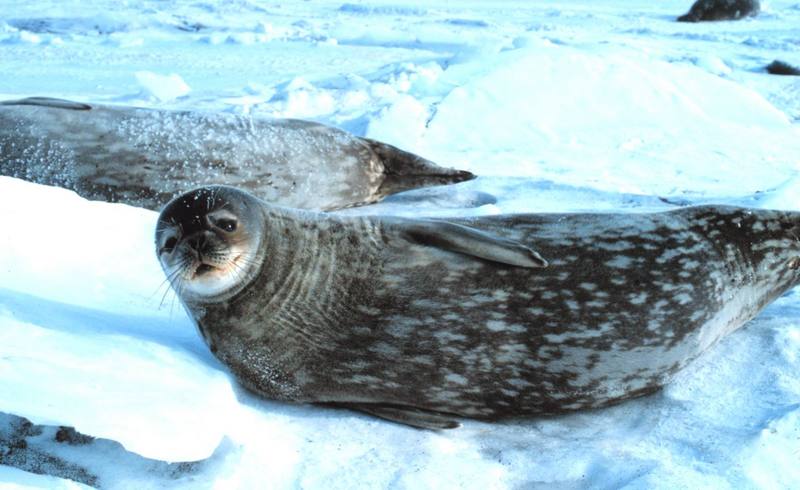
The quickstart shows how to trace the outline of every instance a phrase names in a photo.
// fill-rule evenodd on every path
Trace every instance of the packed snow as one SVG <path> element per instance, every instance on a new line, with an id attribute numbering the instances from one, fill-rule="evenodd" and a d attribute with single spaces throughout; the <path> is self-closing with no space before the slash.
<path id="1" fill-rule="evenodd" d="M 430 2 L 399 0 L 274 2 L 241 0 L 185 3 L 176 1 L 24 2 L 0 0 L 0 99 L 40 95 L 104 103 L 313 119 L 411 150 L 442 165 L 467 169 L 481 176 L 473 182 L 400 194 L 376 205 L 344 212 L 445 216 L 585 210 L 635 212 L 708 202 L 800 210 L 800 78 L 768 75 L 763 68 L 777 58 L 799 66 L 797 0 L 763 2 L 761 15 L 734 22 L 683 24 L 673 20 L 690 8 L 691 1 L 488 1 Z M 419 431 L 348 411 L 289 405 L 258 399 L 238 386 L 210 354 L 163 277 L 153 249 L 155 213 L 123 205 L 87 201 L 68 191 L 0 176 L 0 207 L 5 233 L 0 234 L 0 488 L 14 488 L 432 488 L 793 488 L 800 484 L 800 293 L 792 290 L 741 329 L 721 341 L 659 393 L 602 410 L 490 424 L 465 420 L 462 429 L 444 432 Z"/>

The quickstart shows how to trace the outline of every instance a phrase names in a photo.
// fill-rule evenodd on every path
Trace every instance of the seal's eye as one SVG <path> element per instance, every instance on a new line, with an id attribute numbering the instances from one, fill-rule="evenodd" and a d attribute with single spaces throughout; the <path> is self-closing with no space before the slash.
<path id="1" fill-rule="evenodd" d="M 162 249 L 162 251 L 169 253 L 173 250 L 177 243 L 177 238 L 173 236 L 166 240 Z"/>
<path id="2" fill-rule="evenodd" d="M 221 229 L 226 232 L 230 233 L 234 232 L 237 228 L 237 221 L 233 219 L 225 218 L 220 218 L 213 221 L 214 226 Z"/>

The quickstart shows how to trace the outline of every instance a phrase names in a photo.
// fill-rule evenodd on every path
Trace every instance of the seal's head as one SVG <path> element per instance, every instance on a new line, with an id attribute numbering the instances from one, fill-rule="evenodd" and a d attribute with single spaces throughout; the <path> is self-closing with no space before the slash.
<path id="1" fill-rule="evenodd" d="M 223 301 L 238 293 L 256 276 L 263 260 L 262 247 L 264 222 L 260 203 L 256 198 L 234 188 L 223 186 L 210 186 L 193 190 L 175 198 L 164 207 L 159 217 L 156 229 L 155 244 L 160 263 L 173 287 L 184 300 L 199 301 L 205 303 Z"/>

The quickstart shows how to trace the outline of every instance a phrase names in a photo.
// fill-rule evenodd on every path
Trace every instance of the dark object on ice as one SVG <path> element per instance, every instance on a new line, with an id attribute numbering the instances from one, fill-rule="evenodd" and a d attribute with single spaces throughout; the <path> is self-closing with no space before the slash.
<path id="1" fill-rule="evenodd" d="M 58 457 L 30 444 L 27 440 L 43 434 L 43 426 L 35 425 L 26 419 L 8 414 L 0 413 L 0 465 L 12 466 L 31 473 L 46 475 L 70 479 L 91 486 L 95 486 L 99 483 L 97 477 L 81 466 Z"/>
<path id="2" fill-rule="evenodd" d="M 678 17 L 677 21 L 684 22 L 716 21 L 725 20 L 738 20 L 744 17 L 757 15 L 760 10 L 760 2 L 757 0 L 697 0 L 692 6 L 688 13 L 682 16 Z"/>
<path id="3" fill-rule="evenodd" d="M 176 195 L 202 185 L 217 184 L 235 185 L 276 204 L 307 209 L 332 210 L 376 202 L 390 194 L 427 186 L 456 183 L 474 178 L 471 173 L 442 167 L 413 154 L 374 140 L 358 137 L 336 128 L 302 120 L 251 118 L 229 114 L 145 109 L 130 107 L 87 104 L 64 100 L 36 97 L 0 102 L 0 174 L 73 190 L 89 199 L 124 203 L 157 210 Z"/>
<path id="4" fill-rule="evenodd" d="M 656 391 L 693 360 L 800 281 L 800 213 L 721 206 L 700 206 L 655 213 L 518 214 L 440 220 L 316 213 L 269 205 L 242 191 L 213 185 L 179 196 L 163 209 L 156 228 L 156 249 L 161 265 L 209 348 L 246 387 L 269 399 L 346 407 L 412 426 L 441 429 L 457 427 L 459 416 L 486 420 L 550 414 L 604 406 Z"/>
<path id="5" fill-rule="evenodd" d="M 111 440 L 95 438 L 79 433 L 73 427 L 37 425 L 22 417 L 0 412 L 0 464 L 14 467 L 27 472 L 72 480 L 98 488 L 115 488 L 121 485 L 127 487 L 138 478 L 159 482 L 151 486 L 161 488 L 172 488 L 175 481 L 194 477 L 205 470 L 218 458 L 217 454 L 224 454 L 228 449 L 222 444 L 209 459 L 195 462 L 181 462 L 169 463 L 143 457 L 127 450 L 120 444 Z M 72 445 L 69 449 L 62 447 L 61 442 Z"/>
<path id="6" fill-rule="evenodd" d="M 766 71 L 771 74 L 777 75 L 781 75 L 800 76 L 800 69 L 797 68 L 785 62 L 779 60 L 775 60 L 766 67 Z"/>
<path id="7" fill-rule="evenodd" d="M 81 433 L 77 431 L 72 427 L 60 426 L 55 435 L 55 440 L 60 443 L 65 443 L 71 445 L 83 445 L 91 443 L 95 439 L 92 437 Z"/>

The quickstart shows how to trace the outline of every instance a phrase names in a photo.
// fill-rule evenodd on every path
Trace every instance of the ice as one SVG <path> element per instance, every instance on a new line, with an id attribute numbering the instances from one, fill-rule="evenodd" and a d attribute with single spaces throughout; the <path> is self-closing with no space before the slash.
<path id="1" fill-rule="evenodd" d="M 48 225 L 29 229 L 24 242 L 16 240 L 18 235 L 3 236 L 3 281 L 0 285 L 0 367 L 0 405 L 3 411 L 25 416 L 35 422 L 69 425 L 91 435 L 121 441 L 130 450 L 149 457 L 172 462 L 208 458 L 225 434 L 218 414 L 229 411 L 235 402 L 230 382 L 197 339 L 194 330 L 171 291 L 167 290 L 151 249 L 155 213 L 122 205 L 91 203 L 68 191 L 40 189 L 21 181 L 1 176 L 0 208 L 11 229 L 22 229 L 27 221 Z M 149 432 L 160 434 L 156 443 Z M 54 379 L 72 380 L 54 383 Z"/>
<path id="2" fill-rule="evenodd" d="M 177 74 L 163 75 L 147 71 L 140 71 L 135 73 L 136 80 L 141 86 L 145 95 L 153 97 L 161 102 L 171 101 L 180 97 L 187 95 L 191 90 L 184 80 Z"/>
<path id="3" fill-rule="evenodd" d="M 3 377 L 0 381 L 0 403 L 9 413 L 22 414 L 36 423 L 70 425 L 84 433 L 120 441 L 129 450 L 148 457 L 168 461 L 193 461 L 208 458 L 223 439 L 226 422 L 218 414 L 230 414 L 235 408 L 233 393 L 228 379 L 214 367 L 204 366 L 196 354 L 138 337 L 101 331 L 110 323 L 122 324 L 119 319 L 88 310 L 64 312 L 38 298 L 29 298 L 33 305 L 3 298 L 14 306 L 14 311 L 4 308 L 1 314 L 2 333 L 0 337 Z M 48 316 L 37 318 L 38 322 L 57 326 L 46 328 L 15 319 L 17 315 L 27 317 L 36 308 L 48 310 Z M 127 319 L 128 331 L 136 331 L 137 323 L 154 323 L 151 318 Z M 162 323 L 162 328 L 170 328 L 169 323 Z"/>
<path id="4" fill-rule="evenodd" d="M 754 91 L 692 67 L 641 58 L 634 53 L 604 54 L 544 43 L 539 46 L 502 53 L 488 67 L 486 62 L 466 64 L 448 71 L 440 82 L 458 85 L 439 104 L 426 129 L 424 153 L 435 161 L 454 161 L 456 156 L 470 155 L 460 164 L 481 175 L 524 175 L 572 183 L 581 182 L 599 189 L 656 194 L 708 191 L 722 194 L 742 186 L 738 176 L 743 170 L 757 178 L 749 183 L 754 191 L 780 183 L 797 162 L 778 158 L 783 151 L 800 155 L 800 132 L 783 113 Z M 406 117 L 417 118 L 412 111 Z"/>
<path id="5" fill-rule="evenodd" d="M 4 490 L 25 490 L 38 489 L 61 490 L 78 490 L 93 488 L 70 480 L 44 475 L 38 475 L 20 470 L 12 467 L 0 465 L 0 487 Z"/>
<path id="6" fill-rule="evenodd" d="M 363 2 L 177 2 L 0 1 L 0 99 L 34 96 L 318 120 L 416 152 L 441 164 L 472 170 L 481 177 L 455 186 L 417 190 L 344 213 L 440 217 L 559 211 L 649 211 L 707 202 L 800 210 L 800 81 L 766 74 L 763 67 L 778 58 L 797 66 L 797 29 L 800 13 L 796 0 L 762 1 L 762 15 L 742 21 L 686 25 L 673 20 L 691 5 L 688 1 L 469 0 L 433 3 L 416 0 L 371 0 Z M 790 488 L 799 487 L 800 367 L 800 292 L 789 292 L 682 372 L 662 392 L 610 408 L 562 416 L 487 423 L 468 421 L 457 431 L 434 433 L 407 428 L 349 411 L 289 405 L 259 399 L 236 384 L 208 350 L 165 281 L 152 249 L 156 213 L 123 205 L 86 201 L 71 192 L 0 177 L 0 428 L 0 488 L 85 488 L 66 477 L 110 488 Z M 81 443 L 57 441 L 64 425 L 94 438 Z"/>
<path id="7" fill-rule="evenodd" d="M 381 110 L 370 122 L 366 135 L 371 138 L 389 142 L 403 142 L 404 147 L 409 151 L 420 153 L 421 140 L 423 139 L 427 123 L 430 117 L 428 108 L 416 98 L 408 95 L 401 95 L 396 98 L 394 102 Z"/>

